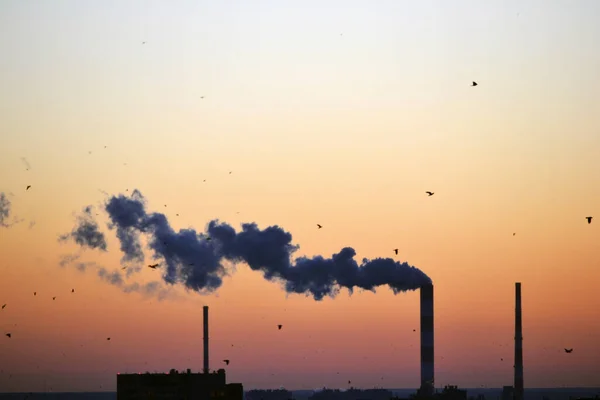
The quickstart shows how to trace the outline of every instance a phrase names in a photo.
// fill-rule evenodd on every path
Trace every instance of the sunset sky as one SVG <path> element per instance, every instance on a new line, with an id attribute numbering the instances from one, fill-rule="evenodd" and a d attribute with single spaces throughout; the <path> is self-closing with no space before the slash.
<path id="1" fill-rule="evenodd" d="M 320 387 L 361 387 L 416 388 L 420 385 L 419 291 L 394 295 L 388 287 L 316 301 L 303 295 L 287 294 L 281 285 L 239 263 L 216 293 L 204 296 L 173 285 L 166 300 L 124 290 L 102 281 L 92 267 L 82 273 L 72 265 L 60 267 L 61 256 L 76 254 L 111 271 L 120 270 L 121 254 L 115 231 L 107 229 L 108 215 L 97 208 L 110 196 L 139 190 L 148 199 L 148 211 L 165 213 L 173 227 L 203 229 L 215 217 L 237 228 L 244 222 L 256 222 L 261 229 L 276 224 L 292 234 L 298 255 L 330 257 L 348 245 L 357 251 L 356 259 L 390 257 L 414 265 L 431 277 L 435 286 L 435 386 L 496 387 L 513 384 L 514 282 L 522 282 L 525 387 L 600 386 L 600 296 L 595 295 L 600 279 L 600 60 L 600 2 L 593 0 L 516 0 L 242 1 L 2 0 L 0 4 L 0 187 L 12 206 L 0 233 L 0 304 L 8 304 L 0 313 L 0 391 L 116 391 L 116 373 L 202 368 L 202 305 L 210 306 L 211 368 L 222 368 L 228 358 L 227 380 L 252 388 L 310 389 Z M 94 205 L 109 248 L 105 253 L 56 240 L 75 226 L 77 216 L 86 205 Z M 162 271 L 144 268 L 135 282 L 162 281 Z"/>

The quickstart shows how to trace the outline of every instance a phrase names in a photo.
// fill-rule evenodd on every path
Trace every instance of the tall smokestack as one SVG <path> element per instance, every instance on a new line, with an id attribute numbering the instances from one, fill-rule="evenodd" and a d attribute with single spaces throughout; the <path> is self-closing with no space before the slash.
<path id="1" fill-rule="evenodd" d="M 203 369 L 204 373 L 209 373 L 209 342 L 208 319 L 208 306 L 203 306 L 203 330 L 204 360 L 204 364 Z"/>
<path id="2" fill-rule="evenodd" d="M 421 345 L 421 385 L 420 392 L 424 395 L 433 395 L 434 391 L 434 297 L 433 284 L 420 287 L 420 323 Z"/>
<path id="3" fill-rule="evenodd" d="M 515 343 L 514 388 L 514 400 L 523 400 L 524 394 L 523 363 L 522 342 L 523 341 L 522 332 L 522 319 L 521 296 L 521 283 L 516 281 L 515 286 L 516 291 L 515 314 Z"/>

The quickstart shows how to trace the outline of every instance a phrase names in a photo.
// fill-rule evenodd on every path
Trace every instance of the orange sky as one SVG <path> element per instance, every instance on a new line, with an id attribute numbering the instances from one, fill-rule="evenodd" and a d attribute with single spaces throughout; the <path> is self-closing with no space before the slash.
<path id="1" fill-rule="evenodd" d="M 600 218 L 600 162 L 598 54 L 590 37 L 598 37 L 597 3 L 581 1 L 581 8 L 536 2 L 492 1 L 481 6 L 467 0 L 449 8 L 440 2 L 360 4 L 327 8 L 313 16 L 317 2 L 293 9 L 269 1 L 258 10 L 245 6 L 218 6 L 182 0 L 177 6 L 155 5 L 140 13 L 129 6 L 45 5 L 6 0 L 0 7 L 0 23 L 8 33 L 0 38 L 0 89 L 0 189 L 12 203 L 11 216 L 24 221 L 0 230 L 0 304 L 0 330 L 14 336 L 0 340 L 0 388 L 7 391 L 54 390 L 115 390 L 117 372 L 202 368 L 202 304 L 211 309 L 211 365 L 216 368 L 229 358 L 228 382 L 242 382 L 246 388 L 283 386 L 287 388 L 344 387 L 349 379 L 357 386 L 414 387 L 419 386 L 419 293 L 393 294 L 386 288 L 317 302 L 301 295 L 287 295 L 281 287 L 240 264 L 215 295 L 202 296 L 175 286 L 172 299 L 162 301 L 123 291 L 99 280 L 94 273 L 59 266 L 60 256 L 78 252 L 76 245 L 58 243 L 57 236 L 73 229 L 75 216 L 85 205 L 103 202 L 102 190 L 113 195 L 137 188 L 148 198 L 148 211 L 164 212 L 175 229 L 193 227 L 200 231 L 214 217 L 239 228 L 240 222 L 256 222 L 261 229 L 276 223 L 292 234 L 300 255 L 331 255 L 347 245 L 357 250 L 356 259 L 397 256 L 427 273 L 435 284 L 435 386 L 496 387 L 513 384 L 514 281 L 523 283 L 524 375 L 526 387 L 600 386 L 592 372 L 600 367 L 600 300 L 594 293 L 600 279 L 599 224 L 584 221 L 589 214 Z M 81 258 L 117 270 L 121 256 L 114 231 L 107 231 L 105 213 L 99 222 L 108 239 L 109 252 L 84 251 Z M 144 270 L 138 277 L 143 282 L 160 279 L 160 271 Z"/>

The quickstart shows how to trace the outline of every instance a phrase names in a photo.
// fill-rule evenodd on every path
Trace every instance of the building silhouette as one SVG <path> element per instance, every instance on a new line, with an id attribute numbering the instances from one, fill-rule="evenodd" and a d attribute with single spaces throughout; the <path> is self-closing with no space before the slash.
<path id="1" fill-rule="evenodd" d="M 309 400 L 389 400 L 393 397 L 393 393 L 391 391 L 384 389 L 359 389 L 351 388 L 346 390 L 332 389 L 323 389 L 312 394 L 309 398 Z"/>
<path id="2" fill-rule="evenodd" d="M 242 383 L 227 384 L 225 370 L 221 369 L 211 373 L 192 373 L 189 369 L 183 373 L 173 369 L 168 373 L 117 374 L 117 400 L 149 399 L 196 400 L 243 400 L 244 396 Z"/>
<path id="3" fill-rule="evenodd" d="M 244 391 L 241 383 L 233 383 L 227 384 L 225 369 L 220 369 L 215 372 L 210 372 L 209 365 L 208 316 L 208 306 L 204 306 L 203 312 L 204 352 L 204 367 L 202 373 L 194 373 L 189 369 L 183 373 L 171 368 L 170 373 L 155 373 L 117 374 L 117 400 L 152 399 L 191 400 L 244 400 Z"/>
<path id="4" fill-rule="evenodd" d="M 512 386 L 504 386 L 502 392 L 502 397 L 501 395 L 502 400 L 513 400 L 514 396 L 514 387 Z"/>
<path id="5" fill-rule="evenodd" d="M 247 392 L 246 395 L 246 400 L 288 400 L 293 399 L 293 393 L 285 389 L 269 389 L 267 390 L 255 389 Z"/>

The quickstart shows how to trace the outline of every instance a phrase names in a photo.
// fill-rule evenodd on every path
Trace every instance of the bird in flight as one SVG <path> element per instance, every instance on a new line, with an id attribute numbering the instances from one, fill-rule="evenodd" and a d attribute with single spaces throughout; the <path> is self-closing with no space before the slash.
<path id="1" fill-rule="evenodd" d="M 317 225 L 318 229 L 321 229 L 322 227 L 322 225 L 318 224 Z"/>
<path id="2" fill-rule="evenodd" d="M 109 337 L 108 336 L 106 340 L 109 341 L 112 339 Z"/>
<path id="3" fill-rule="evenodd" d="M 159 266 L 158 262 L 157 264 L 148 265 L 149 268 L 155 269 Z"/>
<path id="4" fill-rule="evenodd" d="M 124 266 L 120 269 L 124 270 L 128 267 Z"/>
<path id="5" fill-rule="evenodd" d="M 211 237 L 207 236 L 206 239 L 208 241 L 212 240 L 211 239 Z"/>
<path id="6" fill-rule="evenodd" d="M 142 44 L 146 44 L 145 40 L 144 42 L 143 40 Z"/>
<path id="7" fill-rule="evenodd" d="M 71 293 L 74 293 L 75 291 L 76 290 L 72 289 Z"/>
<path id="8" fill-rule="evenodd" d="M 282 325 L 280 323 L 278 326 L 279 331 L 280 330 L 282 329 Z"/>
<path id="9" fill-rule="evenodd" d="M 37 292 L 32 293 L 34 294 L 35 297 L 37 294 Z"/>
<path id="10" fill-rule="evenodd" d="M 434 192 L 428 191 L 426 191 L 426 195 L 427 193 L 429 197 L 430 196 L 434 195 Z"/>
<path id="11" fill-rule="evenodd" d="M 6 336 L 9 338 L 11 338 L 12 334 L 11 336 L 11 333 L 6 333 Z"/>
<path id="12" fill-rule="evenodd" d="M 586 218 L 588 222 L 588 224 L 592 224 L 591 223 L 593 217 L 589 216 L 587 217 Z"/>
<path id="13" fill-rule="evenodd" d="M 573 351 L 572 347 L 571 349 L 566 349 L 565 347 L 564 351 L 567 353 L 571 353 Z"/>
<path id="14" fill-rule="evenodd" d="M 398 253 L 398 249 L 396 249 L 398 248 L 394 249 L 395 254 L 397 255 Z"/>
<path id="15" fill-rule="evenodd" d="M 31 187 L 31 185 L 27 185 L 26 190 L 26 191 L 30 189 Z"/>
<path id="16" fill-rule="evenodd" d="M 57 298 L 55 297 L 51 298 L 54 300 Z"/>
<path id="17" fill-rule="evenodd" d="M 473 81 L 471 86 L 473 86 L 473 87 L 478 85 L 478 83 L 474 81 Z"/>
<path id="18" fill-rule="evenodd" d="M 229 359 L 226 359 L 222 361 L 227 365 L 229 365 L 230 361 Z"/>
<path id="19" fill-rule="evenodd" d="M 2 307 L 3 310 L 5 308 L 7 304 L 3 304 Z"/>
<path id="20" fill-rule="evenodd" d="M 517 235 L 515 234 L 517 233 L 513 232 L 513 236 Z"/>

